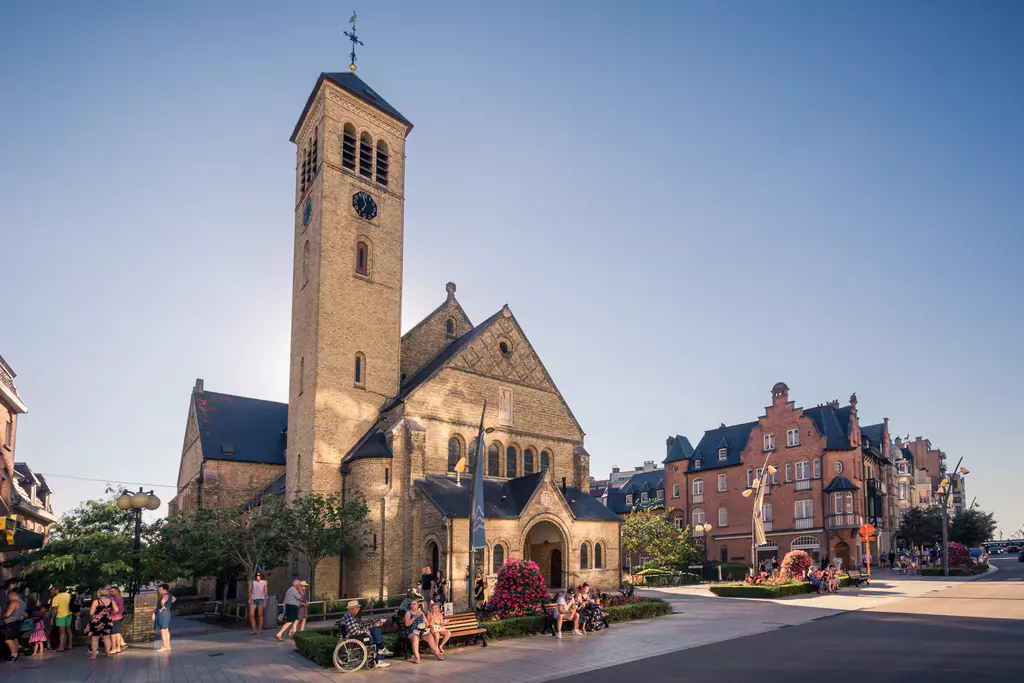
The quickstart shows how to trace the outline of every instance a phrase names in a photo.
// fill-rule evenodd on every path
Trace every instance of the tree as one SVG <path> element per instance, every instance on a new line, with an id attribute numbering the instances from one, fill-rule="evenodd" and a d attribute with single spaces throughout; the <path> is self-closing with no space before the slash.
<path id="1" fill-rule="evenodd" d="M 682 531 L 666 518 L 663 508 L 654 508 L 641 511 L 637 510 L 627 517 L 622 527 L 622 547 L 630 554 L 642 554 L 648 556 L 653 566 L 677 565 L 685 567 L 702 562 L 703 553 L 689 541 L 689 529 Z"/>
<path id="2" fill-rule="evenodd" d="M 369 510 L 362 498 L 355 498 L 342 504 L 337 494 L 324 495 L 317 493 L 309 493 L 294 499 L 283 511 L 283 528 L 284 540 L 291 549 L 305 556 L 310 566 L 310 596 L 316 596 L 316 570 L 325 558 L 360 552 L 366 548 L 369 531 L 364 523 Z"/>
<path id="3" fill-rule="evenodd" d="M 163 528 L 159 542 L 155 544 L 154 552 L 168 565 L 178 567 L 180 576 L 195 579 L 210 577 L 220 580 L 222 586 L 221 604 L 226 604 L 230 581 L 245 577 L 245 567 L 227 553 L 231 542 L 228 525 L 222 523 L 222 513 L 216 508 L 200 508 L 189 516 L 182 514 L 169 518 Z"/>
<path id="4" fill-rule="evenodd" d="M 977 547 L 982 543 L 993 538 L 997 525 L 993 513 L 974 508 L 968 508 L 957 512 L 949 522 L 948 533 L 949 540 L 957 542 L 969 547 Z"/>
<path id="5" fill-rule="evenodd" d="M 226 540 L 226 559 L 241 566 L 247 578 L 253 577 L 258 569 L 265 573 L 271 569 L 284 565 L 288 549 L 285 541 L 286 513 L 284 500 L 279 496 L 264 496 L 260 504 L 241 509 L 214 508 L 210 510 L 211 518 Z"/>
<path id="6" fill-rule="evenodd" d="M 942 527 L 941 510 L 936 507 L 923 508 L 919 507 L 905 509 L 901 515 L 900 528 L 900 535 L 915 546 L 927 544 L 935 544 L 941 541 Z"/>
<path id="7" fill-rule="evenodd" d="M 64 514 L 51 528 L 48 542 L 43 548 L 35 552 L 21 554 L 4 563 L 5 567 L 21 569 L 18 580 L 33 589 L 43 592 L 51 585 L 77 586 L 92 589 L 108 584 L 126 586 L 130 584 L 133 572 L 134 513 L 116 508 L 114 493 L 108 489 L 108 498 L 86 500 L 73 510 Z M 159 520 L 153 523 L 142 523 L 140 561 L 140 581 L 144 584 L 160 578 L 166 567 L 153 552 L 154 543 L 161 533 L 163 521 Z"/>

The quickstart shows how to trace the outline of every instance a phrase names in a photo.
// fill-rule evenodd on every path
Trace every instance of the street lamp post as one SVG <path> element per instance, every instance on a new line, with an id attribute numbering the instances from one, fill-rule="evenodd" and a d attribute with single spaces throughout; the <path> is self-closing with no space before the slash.
<path id="1" fill-rule="evenodd" d="M 961 480 L 966 475 L 970 473 L 968 469 L 960 466 L 963 459 L 961 456 L 952 474 L 947 476 L 942 479 L 936 491 L 939 497 L 942 517 L 942 541 L 943 563 L 943 573 L 945 577 L 949 577 L 948 529 L 948 505 L 949 497 L 956 483 Z"/>
<path id="2" fill-rule="evenodd" d="M 695 525 L 695 529 L 703 532 L 702 538 L 703 556 L 703 563 L 707 564 L 707 535 L 713 527 L 710 523 L 705 522 L 705 523 Z"/>
<path id="3" fill-rule="evenodd" d="M 135 599 L 140 589 L 139 574 L 141 543 L 142 509 L 155 510 L 160 507 L 161 501 L 152 491 L 146 492 L 140 487 L 139 491 L 135 494 L 125 490 L 114 502 L 119 509 L 127 511 L 131 509 L 135 524 L 132 561 L 133 569 L 132 579 L 129 592 L 129 598 L 126 613 L 134 613 Z"/>

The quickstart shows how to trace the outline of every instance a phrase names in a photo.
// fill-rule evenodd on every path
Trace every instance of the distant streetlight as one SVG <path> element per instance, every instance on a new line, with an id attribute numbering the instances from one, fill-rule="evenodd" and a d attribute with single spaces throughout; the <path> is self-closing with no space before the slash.
<path id="1" fill-rule="evenodd" d="M 130 588 L 128 605 L 130 612 L 134 614 L 135 598 L 140 590 L 139 579 L 139 557 L 141 549 L 141 529 L 142 509 L 155 510 L 160 507 L 161 501 L 152 491 L 146 492 L 140 488 L 136 494 L 125 490 L 114 502 L 119 509 L 126 511 L 131 510 L 134 517 L 135 527 L 133 549 L 133 576 Z"/>
<path id="2" fill-rule="evenodd" d="M 707 535 L 713 527 L 710 523 L 705 522 L 705 523 L 695 525 L 695 529 L 703 532 L 703 540 L 702 544 L 704 552 L 704 562 L 706 565 L 707 559 Z"/>
<path id="3" fill-rule="evenodd" d="M 949 575 L 948 532 L 948 507 L 949 497 L 958 482 L 969 473 L 968 469 L 960 466 L 963 459 L 962 456 L 953 471 L 953 475 L 946 475 L 940 482 L 936 490 L 940 503 L 942 518 L 943 573 L 947 578 Z"/>

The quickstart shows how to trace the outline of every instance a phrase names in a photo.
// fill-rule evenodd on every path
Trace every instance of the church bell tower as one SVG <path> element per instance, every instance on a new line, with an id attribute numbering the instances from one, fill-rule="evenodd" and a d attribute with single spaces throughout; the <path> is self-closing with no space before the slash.
<path id="1" fill-rule="evenodd" d="M 398 393 L 400 378 L 400 336 L 403 256 L 405 140 L 413 125 L 354 73 L 354 60 L 349 72 L 321 73 L 290 138 L 296 146 L 294 257 L 286 486 L 288 496 L 314 491 L 329 493 L 340 492 L 340 460 L 374 424 L 384 403 Z"/>

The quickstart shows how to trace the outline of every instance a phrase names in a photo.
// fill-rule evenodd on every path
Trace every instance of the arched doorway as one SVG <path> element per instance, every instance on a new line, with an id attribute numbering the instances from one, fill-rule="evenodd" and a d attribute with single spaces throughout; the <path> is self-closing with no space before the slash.
<path id="1" fill-rule="evenodd" d="M 430 565 L 432 572 L 436 575 L 439 565 L 439 548 L 436 542 L 430 540 L 427 545 L 427 555 L 430 559 Z"/>
<path id="2" fill-rule="evenodd" d="M 566 548 L 563 535 L 558 526 L 549 521 L 540 521 L 531 527 L 526 535 L 524 542 L 523 555 L 524 559 L 535 561 L 550 589 L 563 588 L 566 584 Z"/>
<path id="3" fill-rule="evenodd" d="M 847 570 L 851 566 L 850 561 L 850 547 L 846 542 L 842 541 L 836 544 L 834 551 L 836 556 L 842 559 L 842 568 Z"/>
<path id="4" fill-rule="evenodd" d="M 811 557 L 815 565 L 818 565 L 820 561 L 820 542 L 816 537 L 810 536 L 802 536 L 794 540 L 791 545 L 791 550 L 802 550 L 808 553 Z"/>
<path id="5" fill-rule="evenodd" d="M 562 564 L 561 551 L 556 549 L 551 552 L 550 558 L 549 575 L 548 584 L 550 588 L 557 589 L 562 588 L 562 573 L 561 566 Z"/>

